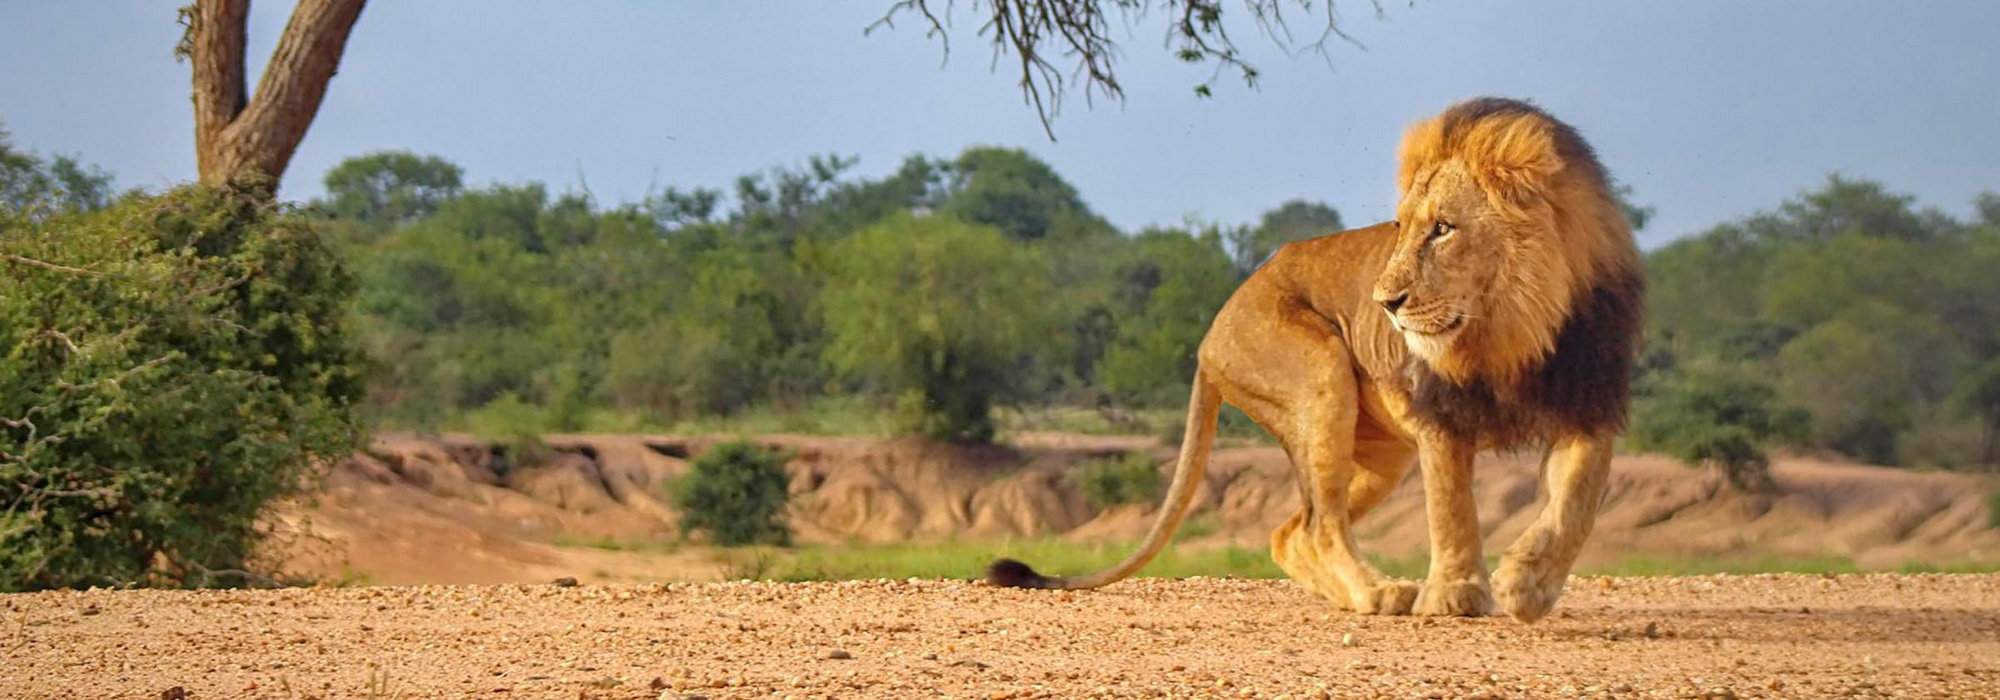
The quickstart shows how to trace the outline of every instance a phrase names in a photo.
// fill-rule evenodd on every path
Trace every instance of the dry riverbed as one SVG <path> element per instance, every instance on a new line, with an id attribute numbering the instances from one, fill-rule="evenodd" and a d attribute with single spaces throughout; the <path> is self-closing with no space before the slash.
<path id="1" fill-rule="evenodd" d="M 0 698 L 864 698 L 2000 698 L 2000 575 L 1762 575 L 1636 579 L 1576 578 L 1558 614 L 1532 627 L 1502 618 L 1469 620 L 1358 616 L 1331 610 L 1286 581 L 1140 579 L 1081 594 L 1004 590 L 952 581 L 329 588 L 268 591 L 93 591 L 0 595 Z"/>

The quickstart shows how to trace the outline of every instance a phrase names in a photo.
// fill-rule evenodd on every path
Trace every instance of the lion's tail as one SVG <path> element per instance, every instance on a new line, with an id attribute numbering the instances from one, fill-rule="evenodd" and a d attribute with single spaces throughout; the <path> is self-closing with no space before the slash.
<path id="1" fill-rule="evenodd" d="M 1191 397 L 1183 443 L 1179 452 L 1176 469 L 1165 499 L 1151 528 L 1139 548 L 1111 568 L 1091 575 L 1071 577 L 1053 577 L 1041 575 L 1024 563 L 1010 559 L 997 560 L 989 566 L 985 581 L 995 585 L 1020 588 L 1058 589 L 1088 589 L 1100 587 L 1126 578 L 1138 571 L 1162 550 L 1183 518 L 1203 477 L 1213 444 L 1221 399 L 1214 385 L 1198 367 Z"/>

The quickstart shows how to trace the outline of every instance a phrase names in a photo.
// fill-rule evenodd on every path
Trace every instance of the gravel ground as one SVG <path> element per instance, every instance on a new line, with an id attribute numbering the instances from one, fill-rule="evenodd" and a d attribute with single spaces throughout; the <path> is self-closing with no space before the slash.
<path id="1" fill-rule="evenodd" d="M 2000 698 L 2000 575 L 1768 575 L 1637 579 L 1577 578 L 1558 613 L 1531 627 L 1503 618 L 1470 620 L 1358 616 L 1331 610 L 1287 582 L 1206 579 L 1130 581 L 1083 594 L 1004 590 L 948 581 L 364 588 L 263 591 L 93 591 L 0 595 L 0 698 L 887 698 Z"/>

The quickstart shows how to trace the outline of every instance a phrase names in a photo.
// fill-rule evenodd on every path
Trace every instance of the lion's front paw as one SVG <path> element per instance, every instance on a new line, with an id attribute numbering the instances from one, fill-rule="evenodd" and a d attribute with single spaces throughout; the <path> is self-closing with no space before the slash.
<path id="1" fill-rule="evenodd" d="M 1437 581 L 1426 581 L 1416 600 L 1413 610 L 1413 614 L 1428 616 L 1458 616 L 1471 617 L 1491 615 L 1495 608 L 1494 599 L 1485 581 L 1459 580 Z"/>
<path id="2" fill-rule="evenodd" d="M 1509 560 L 1503 562 L 1494 574 L 1494 593 L 1501 607 L 1512 617 L 1523 622 L 1532 623 L 1547 615 L 1560 597 L 1564 581 L 1563 577 L 1540 577 L 1528 567 Z"/>
<path id="3" fill-rule="evenodd" d="M 1364 614 L 1400 615 L 1409 613 L 1419 591 L 1419 584 L 1414 581 L 1394 579 L 1383 579 L 1371 585 L 1364 586 L 1351 597 L 1355 611 Z"/>

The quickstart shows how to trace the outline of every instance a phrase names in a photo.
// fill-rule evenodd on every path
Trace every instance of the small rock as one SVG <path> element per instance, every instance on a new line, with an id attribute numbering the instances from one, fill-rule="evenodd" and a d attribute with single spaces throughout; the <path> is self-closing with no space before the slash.
<path id="1" fill-rule="evenodd" d="M 831 660 L 848 660 L 853 658 L 851 654 L 844 650 L 836 649 L 828 652 L 823 658 Z"/>
<path id="2" fill-rule="evenodd" d="M 564 588 L 575 587 L 579 585 L 579 581 L 573 577 L 561 577 L 551 581 L 554 586 Z"/>
<path id="3" fill-rule="evenodd" d="M 1351 647 L 1355 646 L 1355 642 L 1354 635 L 1351 633 L 1344 633 L 1341 639 L 1341 645 L 1345 647 Z"/>
<path id="4" fill-rule="evenodd" d="M 984 669 L 989 668 L 989 665 L 975 660 L 967 659 L 961 659 L 948 665 L 958 667 L 964 667 L 976 669 Z"/>
<path id="5" fill-rule="evenodd" d="M 934 653 L 927 653 L 922 655 L 921 659 L 933 661 L 938 660 L 938 656 Z"/>
<path id="6" fill-rule="evenodd" d="M 1648 622 L 1642 633 L 1645 637 L 1651 639 L 1659 637 L 1659 632 L 1657 622 Z"/>
<path id="7" fill-rule="evenodd" d="M 664 690 L 669 688 L 669 685 L 663 677 L 657 676 L 649 682 L 649 688 L 653 690 Z"/>

